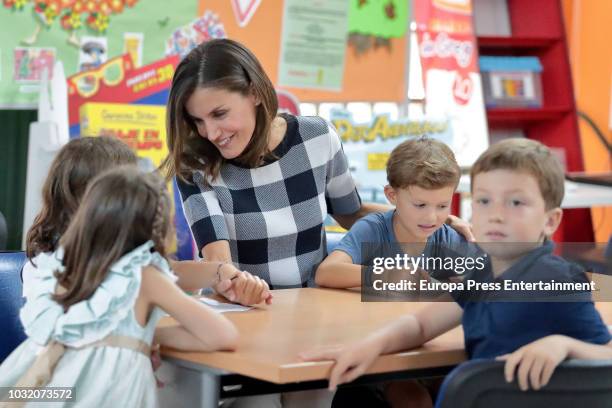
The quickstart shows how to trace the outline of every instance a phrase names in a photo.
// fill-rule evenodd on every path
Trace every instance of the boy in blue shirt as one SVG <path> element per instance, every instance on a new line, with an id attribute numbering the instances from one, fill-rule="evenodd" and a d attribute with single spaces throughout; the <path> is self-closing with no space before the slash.
<path id="1" fill-rule="evenodd" d="M 449 246 L 465 242 L 465 238 L 445 223 L 449 215 L 452 198 L 460 179 L 461 173 L 452 151 L 445 143 L 426 137 L 421 137 L 408 140 L 397 146 L 392 152 L 387 163 L 387 176 L 389 184 L 384 188 L 385 196 L 396 208 L 385 213 L 371 213 L 355 223 L 331 254 L 319 265 L 315 277 L 316 285 L 337 288 L 361 287 L 362 265 L 370 265 L 373 256 L 389 255 L 383 253 L 394 249 L 397 243 L 408 244 L 409 251 L 428 256 L 437 255 Z M 396 252 L 403 252 L 398 247 Z"/>
<path id="2" fill-rule="evenodd" d="M 337 351 L 315 351 L 301 355 L 306 360 L 336 360 L 330 375 L 330 389 L 359 377 L 379 355 L 417 347 L 463 323 L 466 348 L 469 358 L 498 358 L 506 361 L 505 368 L 506 381 L 511 382 L 516 377 L 521 390 L 538 389 L 547 384 L 556 366 L 567 358 L 590 359 L 612 359 L 612 345 L 610 333 L 590 300 L 560 302 L 478 302 L 468 295 L 462 300 L 429 305 L 386 326 L 362 340 Z M 473 275 L 484 282 L 500 282 L 504 280 L 535 282 L 543 280 L 576 281 L 576 266 L 552 254 L 553 245 L 548 240 L 561 222 L 562 212 L 560 206 L 564 192 L 563 170 L 548 148 L 538 142 L 525 139 L 510 139 L 494 145 L 481 155 L 471 169 L 472 211 L 473 229 L 477 242 L 489 255 L 489 268 Z"/>

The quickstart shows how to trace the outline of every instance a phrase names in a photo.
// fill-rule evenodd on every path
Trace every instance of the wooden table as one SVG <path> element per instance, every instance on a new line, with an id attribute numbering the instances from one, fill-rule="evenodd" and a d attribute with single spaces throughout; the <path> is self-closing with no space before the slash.
<path id="1" fill-rule="evenodd" d="M 358 292 L 341 290 L 306 288 L 274 291 L 274 303 L 267 309 L 225 314 L 240 330 L 240 342 L 236 352 L 196 353 L 162 349 L 164 365 L 161 372 L 174 378 L 160 393 L 161 406 L 210 407 L 217 408 L 220 396 L 247 395 L 327 387 L 326 380 L 333 362 L 303 362 L 298 359 L 299 352 L 321 346 L 345 344 L 362 338 L 389 321 L 423 307 L 425 303 L 390 302 L 382 303 L 362 303 Z M 408 351 L 379 357 L 360 381 L 375 382 L 392 378 L 414 378 L 442 375 L 466 359 L 461 328 L 457 328 L 429 342 L 422 347 Z M 606 323 L 612 323 L 612 303 L 598 302 L 597 307 Z M 169 324 L 173 320 L 168 318 L 160 324 Z"/>
<path id="2" fill-rule="evenodd" d="M 227 392 L 232 386 L 232 382 L 241 383 L 239 396 L 255 392 L 264 393 L 324 387 L 333 362 L 301 362 L 298 357 L 299 352 L 322 346 L 349 343 L 362 338 L 389 321 L 423 307 L 425 303 L 407 303 L 401 302 L 369 303 L 361 302 L 360 293 L 343 290 L 306 288 L 274 291 L 274 302 L 265 310 L 254 309 L 247 312 L 226 313 L 227 317 L 235 323 L 240 332 L 240 341 L 237 351 L 206 353 L 182 352 L 169 349 L 162 349 L 164 364 L 161 376 L 168 375 L 174 379 L 161 392 L 161 400 L 172 401 L 172 405 L 182 404 L 186 406 L 217 407 L 218 398 L 232 394 Z M 458 328 L 431 341 L 418 349 L 379 357 L 370 368 L 366 377 L 370 381 L 379 381 L 394 372 L 396 378 L 424 377 L 444 374 L 465 359 L 462 330 Z M 249 390 L 245 390 L 244 381 L 250 379 L 256 379 Z M 166 320 L 163 324 L 168 324 L 172 320 Z"/>

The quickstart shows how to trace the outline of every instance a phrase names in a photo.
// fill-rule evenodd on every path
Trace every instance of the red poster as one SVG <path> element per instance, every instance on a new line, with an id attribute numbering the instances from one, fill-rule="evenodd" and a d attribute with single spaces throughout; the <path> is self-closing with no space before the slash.
<path id="1" fill-rule="evenodd" d="M 471 98 L 474 87 L 469 73 L 477 73 L 477 48 L 472 26 L 472 9 L 471 0 L 423 0 L 414 3 L 417 31 L 424 83 L 427 84 L 427 72 L 432 69 L 440 69 L 456 72 L 453 89 L 454 98 L 458 104 L 467 104 Z"/>
<path id="2" fill-rule="evenodd" d="M 133 103 L 169 89 L 174 71 L 179 61 L 179 56 L 171 56 L 139 68 L 134 68 L 130 56 L 127 54 L 108 61 L 96 69 L 82 72 L 68 78 L 69 118 L 69 124 L 71 128 L 79 122 L 79 109 L 86 102 Z M 165 105 L 165 100 L 159 104 Z"/>

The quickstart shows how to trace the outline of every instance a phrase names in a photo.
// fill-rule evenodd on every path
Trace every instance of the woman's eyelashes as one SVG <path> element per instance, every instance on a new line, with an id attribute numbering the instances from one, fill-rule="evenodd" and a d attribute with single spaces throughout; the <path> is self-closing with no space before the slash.
<path id="1" fill-rule="evenodd" d="M 218 119 L 224 117 L 227 112 L 226 110 L 223 110 L 219 111 L 215 111 L 210 115 L 213 117 Z"/>

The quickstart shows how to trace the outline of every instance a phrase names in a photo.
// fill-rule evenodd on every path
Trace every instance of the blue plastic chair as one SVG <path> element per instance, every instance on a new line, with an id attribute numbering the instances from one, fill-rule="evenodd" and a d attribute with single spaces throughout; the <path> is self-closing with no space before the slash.
<path id="1" fill-rule="evenodd" d="M 23 327 L 19 318 L 19 312 L 24 303 L 24 299 L 22 295 L 22 288 L 21 272 L 27 258 L 24 252 L 0 252 L 0 333 L 0 362 L 2 362 L 26 337 Z"/>
<path id="2" fill-rule="evenodd" d="M 544 407 L 567 408 L 585 407 L 592 408 L 607 408 L 612 406 L 612 360 L 602 361 L 572 360 L 562 363 L 555 371 L 549 383 L 543 388 L 537 391 L 520 391 L 516 381 L 509 383 L 505 381 L 503 372 L 504 362 L 491 360 L 473 360 L 457 366 L 446 378 L 439 391 L 436 408 L 516 408 L 536 408 Z"/>

